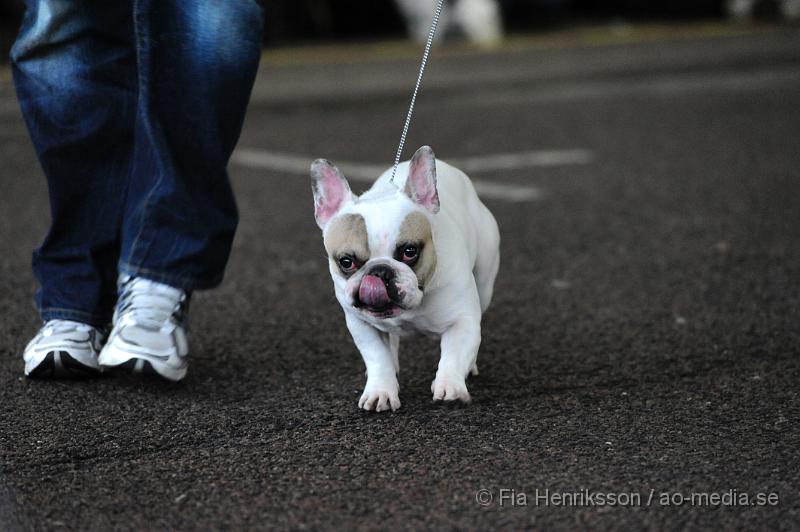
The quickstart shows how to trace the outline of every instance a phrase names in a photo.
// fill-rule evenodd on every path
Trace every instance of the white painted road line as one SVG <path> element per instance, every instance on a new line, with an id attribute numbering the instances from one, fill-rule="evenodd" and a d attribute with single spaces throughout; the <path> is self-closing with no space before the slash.
<path id="1" fill-rule="evenodd" d="M 542 150 L 464 158 L 448 159 L 448 162 L 470 174 L 493 171 L 522 169 L 536 167 L 590 164 L 594 159 L 592 151 L 582 149 L 569 150 Z M 302 175 L 307 175 L 313 158 L 273 151 L 239 148 L 234 153 L 230 161 L 241 166 Z M 486 198 L 515 202 L 524 202 L 540 198 L 542 193 L 539 187 L 503 182 L 473 179 L 473 183 L 479 195 Z M 349 180 L 371 183 L 388 168 L 388 165 L 369 164 L 345 161 L 336 161 L 337 165 Z"/>
<path id="2" fill-rule="evenodd" d="M 525 202 L 540 199 L 543 195 L 542 190 L 538 187 L 496 182 L 484 180 L 477 180 L 473 179 L 473 186 L 480 197 L 487 199 L 493 199 L 511 202 Z"/>
<path id="3" fill-rule="evenodd" d="M 449 163 L 467 173 L 476 173 L 503 170 L 513 170 L 523 168 L 590 164 L 594 159 L 592 151 L 581 149 L 572 149 L 570 150 L 539 150 L 516 153 L 489 155 L 476 157 L 453 159 L 448 159 Z"/>

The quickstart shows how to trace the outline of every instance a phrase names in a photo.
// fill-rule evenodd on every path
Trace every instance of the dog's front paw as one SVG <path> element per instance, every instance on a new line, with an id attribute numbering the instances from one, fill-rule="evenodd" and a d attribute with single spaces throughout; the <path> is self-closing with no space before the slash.
<path id="1" fill-rule="evenodd" d="M 399 398 L 399 390 L 396 383 L 393 385 L 389 384 L 373 385 L 368 382 L 358 404 L 359 408 L 369 411 L 383 412 L 390 409 L 394 411 L 400 408 L 401 404 Z"/>
<path id="2" fill-rule="evenodd" d="M 460 401 L 468 404 L 471 400 L 464 378 L 460 378 L 456 376 L 437 374 L 437 375 L 431 386 L 434 401 Z"/>

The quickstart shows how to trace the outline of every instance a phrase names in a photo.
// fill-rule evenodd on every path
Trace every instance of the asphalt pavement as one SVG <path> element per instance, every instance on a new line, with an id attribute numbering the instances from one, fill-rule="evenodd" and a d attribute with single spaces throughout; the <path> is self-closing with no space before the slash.
<path id="1" fill-rule="evenodd" d="M 334 298 L 304 167 L 317 156 L 348 163 L 355 189 L 365 189 L 371 170 L 391 163 L 416 69 L 418 50 L 404 45 L 366 45 L 267 52 L 231 173 L 242 217 L 225 282 L 219 289 L 198 294 L 192 308 L 192 359 L 188 378 L 178 385 L 116 376 L 74 383 L 24 379 L 20 352 L 37 327 L 29 256 L 49 224 L 46 188 L 16 106 L 7 71 L 0 75 L 0 495 L 0 530 L 497 529 L 800 530 L 800 361 L 800 147 L 800 30 L 789 28 L 700 27 L 678 30 L 630 30 L 513 40 L 493 52 L 452 46 L 435 51 L 406 150 L 430 143 L 438 157 L 467 164 L 502 228 L 502 263 L 493 304 L 485 316 L 478 377 L 469 378 L 473 404 L 455 409 L 431 403 L 430 387 L 438 357 L 437 344 L 423 338 L 401 344 L 401 410 L 375 415 L 357 410 L 364 370 Z"/>

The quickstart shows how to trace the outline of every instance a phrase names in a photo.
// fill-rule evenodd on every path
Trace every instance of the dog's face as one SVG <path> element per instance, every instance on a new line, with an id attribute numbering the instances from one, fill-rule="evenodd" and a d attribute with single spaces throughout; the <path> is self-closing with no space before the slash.
<path id="1" fill-rule="evenodd" d="M 366 198 L 359 198 L 353 195 L 345 178 L 335 166 L 324 160 L 316 160 L 311 171 L 317 224 L 323 229 L 324 245 L 329 258 L 330 271 L 342 303 L 375 318 L 391 318 L 418 307 L 422 302 L 425 288 L 436 270 L 436 253 L 431 222 L 440 205 L 436 188 L 435 162 L 431 148 L 424 147 L 419 149 L 412 160 L 405 188 Z"/>

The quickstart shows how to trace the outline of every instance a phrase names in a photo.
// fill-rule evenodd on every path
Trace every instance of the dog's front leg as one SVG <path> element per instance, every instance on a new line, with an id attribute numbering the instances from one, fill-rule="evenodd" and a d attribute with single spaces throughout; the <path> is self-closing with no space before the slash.
<path id="1" fill-rule="evenodd" d="M 462 317 L 443 333 L 441 341 L 441 356 L 436 375 L 431 387 L 434 401 L 453 401 L 457 400 L 467 403 L 471 400 L 465 381 L 468 372 L 474 366 L 481 340 L 480 313 L 475 317 Z"/>
<path id="2" fill-rule="evenodd" d="M 395 362 L 389 342 L 388 334 L 383 333 L 350 313 L 346 313 L 346 323 L 354 341 L 361 354 L 366 366 L 367 380 L 364 391 L 359 401 L 359 407 L 369 411 L 397 410 L 401 405 L 399 398 L 399 385 L 397 380 Z"/>

